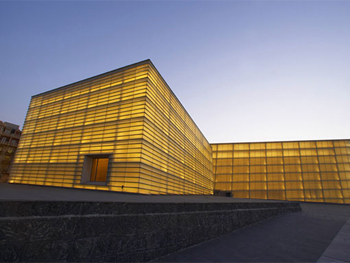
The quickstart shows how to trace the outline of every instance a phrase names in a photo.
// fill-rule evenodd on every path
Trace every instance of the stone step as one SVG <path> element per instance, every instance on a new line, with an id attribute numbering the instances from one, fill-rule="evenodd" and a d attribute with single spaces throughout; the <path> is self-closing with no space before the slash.
<path id="1" fill-rule="evenodd" d="M 0 205 L 0 248 L 1 246 L 0 261 L 39 261 L 43 262 L 56 261 L 70 262 L 74 261 L 137 262 L 148 261 L 225 234 L 257 222 L 283 213 L 301 211 L 299 203 L 280 202 L 258 203 L 126 203 L 100 202 L 38 202 L 2 201 Z"/>

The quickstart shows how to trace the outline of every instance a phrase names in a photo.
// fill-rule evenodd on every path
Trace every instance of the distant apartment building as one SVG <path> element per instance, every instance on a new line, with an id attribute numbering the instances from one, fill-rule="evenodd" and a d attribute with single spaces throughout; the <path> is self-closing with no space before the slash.
<path id="1" fill-rule="evenodd" d="M 21 135 L 21 131 L 19 130 L 19 126 L 11 123 L 5 122 L 0 121 L 0 176 L 0 180 L 4 181 L 3 180 L 8 177 L 9 172 L 19 141 Z"/>

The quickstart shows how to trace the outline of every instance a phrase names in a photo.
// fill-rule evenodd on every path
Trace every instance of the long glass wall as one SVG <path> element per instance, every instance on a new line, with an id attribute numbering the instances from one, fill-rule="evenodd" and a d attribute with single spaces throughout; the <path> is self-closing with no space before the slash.
<path id="1" fill-rule="evenodd" d="M 9 182 L 17 183 L 95 189 L 138 193 L 211 194 L 213 189 L 213 182 L 211 158 L 211 147 L 149 60 L 141 62 L 50 91 L 32 97 L 18 150 L 16 155 Z M 179 137 L 186 142 L 179 148 L 176 142 Z M 182 126 L 171 125 L 175 118 Z"/>
<path id="2" fill-rule="evenodd" d="M 215 175 L 215 191 L 232 192 L 233 196 L 239 198 L 271 199 L 282 200 L 340 203 L 350 203 L 350 140 L 330 140 L 328 141 L 272 142 L 258 143 L 212 144 L 213 156 L 213 171 Z"/>

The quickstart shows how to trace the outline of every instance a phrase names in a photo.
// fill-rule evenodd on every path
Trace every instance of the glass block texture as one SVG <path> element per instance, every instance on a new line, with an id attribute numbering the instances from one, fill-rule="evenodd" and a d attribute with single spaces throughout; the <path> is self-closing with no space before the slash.
<path id="1" fill-rule="evenodd" d="M 21 139 L 10 176 L 9 182 L 27 184 L 92 189 L 149 194 L 213 194 L 212 156 L 211 146 L 151 62 L 147 60 L 141 62 L 40 94 L 32 97 L 26 118 Z M 81 183 L 84 157 L 90 155 L 109 155 L 107 178 L 105 185 L 101 185 Z"/>
<path id="2" fill-rule="evenodd" d="M 213 162 L 213 172 L 215 176 L 215 190 L 232 192 L 233 196 L 239 198 L 269 199 L 280 200 L 338 203 L 350 203 L 350 140 L 329 140 L 327 141 L 274 142 L 258 143 L 246 143 L 212 144 Z"/>

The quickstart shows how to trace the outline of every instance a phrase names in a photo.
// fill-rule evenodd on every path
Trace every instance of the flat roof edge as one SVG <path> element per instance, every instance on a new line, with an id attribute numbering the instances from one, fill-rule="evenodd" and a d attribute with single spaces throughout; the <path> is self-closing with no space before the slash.
<path id="1" fill-rule="evenodd" d="M 48 91 L 43 92 L 32 96 L 32 98 L 46 94 L 62 89 L 66 88 L 70 86 L 74 85 L 87 81 L 91 80 L 95 78 L 104 76 L 115 73 L 119 71 L 125 70 L 125 69 L 134 67 L 140 65 L 145 64 L 149 64 L 153 66 L 154 68 L 154 65 L 150 59 L 146 59 L 139 62 L 134 63 L 126 66 L 102 73 L 88 78 L 84 79 L 59 87 L 52 89 Z"/>
<path id="2" fill-rule="evenodd" d="M 214 145 L 235 144 L 246 144 L 263 143 L 274 143 L 291 142 L 309 142 L 326 141 L 345 141 L 350 140 L 350 139 L 344 138 L 346 139 L 326 139 L 308 140 L 293 140 L 275 141 L 268 141 L 250 142 L 228 142 L 214 143 L 210 143 L 210 145 Z"/>

